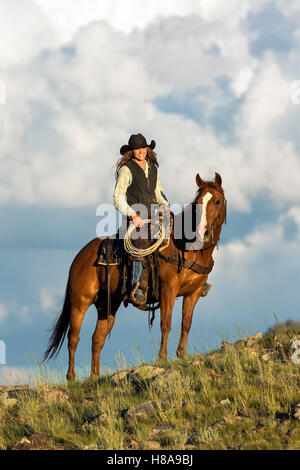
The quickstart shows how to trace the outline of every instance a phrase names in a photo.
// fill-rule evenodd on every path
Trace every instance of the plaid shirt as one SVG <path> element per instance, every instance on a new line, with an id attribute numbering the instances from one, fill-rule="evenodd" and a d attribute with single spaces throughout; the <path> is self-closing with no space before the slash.
<path id="1" fill-rule="evenodd" d="M 113 197 L 114 205 L 123 215 L 128 216 L 135 214 L 135 211 L 131 208 L 127 202 L 126 197 L 126 193 L 128 188 L 132 182 L 132 175 L 128 167 L 122 166 L 119 171 Z M 156 185 L 155 192 L 156 199 L 159 204 L 165 204 L 169 205 L 169 203 L 165 196 L 163 192 L 163 188 L 158 175 L 157 176 L 157 181 Z M 147 161 L 146 161 L 145 175 L 148 179 L 148 175 L 149 165 Z"/>

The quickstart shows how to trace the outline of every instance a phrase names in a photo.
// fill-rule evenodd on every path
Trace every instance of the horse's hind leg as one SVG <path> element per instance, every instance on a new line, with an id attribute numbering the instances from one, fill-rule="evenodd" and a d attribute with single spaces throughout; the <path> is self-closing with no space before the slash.
<path id="1" fill-rule="evenodd" d="M 111 313 L 108 319 L 107 317 L 106 308 L 105 304 L 96 305 L 97 310 L 98 314 L 98 318 L 95 330 L 92 339 L 92 355 L 91 372 L 91 376 L 99 376 L 99 370 L 100 354 L 105 342 L 107 336 L 113 328 L 115 319 L 115 315 L 119 307 L 120 302 L 116 303 L 112 301 L 111 308 Z"/>
<path id="2" fill-rule="evenodd" d="M 86 312 L 90 304 L 84 304 L 79 307 L 72 307 L 70 321 L 70 325 L 68 335 L 69 364 L 67 375 L 67 380 L 70 381 L 75 379 L 75 369 L 74 365 L 75 361 L 75 354 L 76 350 L 79 340 L 79 336 L 83 320 Z"/>

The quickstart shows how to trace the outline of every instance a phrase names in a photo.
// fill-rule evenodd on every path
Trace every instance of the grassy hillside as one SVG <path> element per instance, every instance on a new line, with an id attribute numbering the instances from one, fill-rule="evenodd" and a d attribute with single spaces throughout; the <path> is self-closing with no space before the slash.
<path id="1" fill-rule="evenodd" d="M 182 360 L 166 362 L 158 361 L 122 371 L 96 379 L 51 385 L 39 384 L 33 389 L 26 387 L 0 387 L 0 449 L 54 448 L 62 449 L 300 449 L 300 364 L 292 362 L 292 342 L 300 338 L 300 324 L 289 322 L 271 329 L 263 335 L 259 334 L 232 344 L 223 342 L 220 350 Z M 300 356 L 294 353 L 294 359 Z"/>

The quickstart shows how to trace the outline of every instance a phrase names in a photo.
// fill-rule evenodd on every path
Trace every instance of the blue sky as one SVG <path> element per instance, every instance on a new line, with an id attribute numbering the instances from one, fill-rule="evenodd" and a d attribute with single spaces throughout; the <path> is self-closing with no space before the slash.
<path id="1" fill-rule="evenodd" d="M 0 381 L 13 376 L 40 359 L 46 346 L 49 328 L 61 307 L 70 264 L 81 247 L 96 236 L 97 206 L 102 202 L 112 202 L 114 167 L 120 147 L 132 133 L 141 132 L 149 139 L 156 139 L 161 179 L 170 203 L 188 203 L 194 198 L 196 173 L 209 180 L 217 170 L 222 176 L 228 204 L 228 223 L 223 229 L 220 248 L 215 254 L 215 267 L 210 277 L 213 288 L 205 299 L 200 300 L 195 310 L 189 343 L 191 351 L 219 346 L 221 339 L 238 334 L 238 327 L 245 334 L 266 330 L 276 319 L 299 319 L 300 187 L 299 106 L 292 101 L 292 83 L 299 79 L 300 1 L 271 1 L 199 0 L 157 1 L 115 0 L 108 3 L 101 0 L 56 1 L 44 0 L 3 0 L 0 7 L 0 25 L 3 37 L 0 47 L 0 78 L 6 89 L 6 103 L 0 105 L 1 159 L 0 190 L 0 339 L 6 343 L 7 367 L 0 365 Z M 104 367 L 115 367 L 115 354 L 122 352 L 130 363 L 138 356 L 149 359 L 156 355 L 160 340 L 158 313 L 152 331 L 148 332 L 147 315 L 131 307 L 121 307 L 110 340 L 105 343 L 101 358 Z M 97 314 L 92 306 L 86 315 L 77 354 L 79 371 L 89 372 L 91 338 Z M 181 298 L 175 304 L 169 351 L 173 355 L 179 337 Z M 65 369 L 67 360 L 65 344 L 57 362 Z"/>

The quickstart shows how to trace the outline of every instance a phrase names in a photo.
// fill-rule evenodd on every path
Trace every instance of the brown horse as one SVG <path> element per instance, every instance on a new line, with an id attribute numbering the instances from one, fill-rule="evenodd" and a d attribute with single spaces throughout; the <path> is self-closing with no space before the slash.
<path id="1" fill-rule="evenodd" d="M 214 181 L 203 181 L 197 173 L 196 180 L 198 190 L 195 198 L 191 205 L 203 204 L 201 220 L 196 229 L 200 239 L 204 241 L 200 250 L 198 245 L 187 248 L 187 241 L 184 234 L 177 240 L 172 229 L 169 245 L 160 252 L 158 272 L 160 285 L 161 345 L 158 356 L 167 360 L 167 343 L 171 325 L 172 311 L 176 297 L 183 296 L 182 322 L 180 340 L 176 351 L 178 357 L 185 358 L 187 340 L 191 325 L 194 308 L 200 296 L 207 294 L 203 290 L 213 265 L 213 251 L 218 242 L 222 226 L 226 216 L 226 202 L 222 186 L 222 180 L 220 175 L 216 172 Z M 100 354 L 107 336 L 113 327 L 116 313 L 122 301 L 119 268 L 113 264 L 110 268 L 110 279 L 111 307 L 109 319 L 107 319 L 107 279 L 105 266 L 95 266 L 99 246 L 104 239 L 95 238 L 88 243 L 76 256 L 70 268 L 63 309 L 53 329 L 44 359 L 55 356 L 59 351 L 68 330 L 69 366 L 66 379 L 71 380 L 75 378 L 74 362 L 76 349 L 78 344 L 80 331 L 85 314 L 90 305 L 94 304 L 97 310 L 98 318 L 95 331 L 92 338 L 92 352 L 91 375 L 95 376 L 99 375 Z M 173 217 L 173 228 L 182 213 Z"/>

